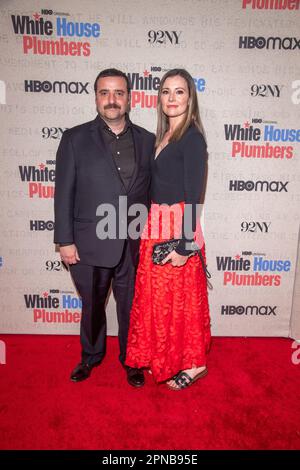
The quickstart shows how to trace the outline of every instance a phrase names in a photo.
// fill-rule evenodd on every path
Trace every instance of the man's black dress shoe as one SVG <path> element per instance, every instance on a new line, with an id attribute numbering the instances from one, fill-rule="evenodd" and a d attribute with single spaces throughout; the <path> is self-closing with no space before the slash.
<path id="1" fill-rule="evenodd" d="M 145 382 L 143 370 L 135 368 L 127 367 L 127 380 L 130 385 L 134 387 L 141 387 L 143 386 Z"/>
<path id="2" fill-rule="evenodd" d="M 85 363 L 82 362 L 77 365 L 72 372 L 70 377 L 71 381 L 75 382 L 79 382 L 85 380 L 90 376 L 92 369 L 100 364 L 100 362 L 98 362 L 93 364 L 89 364 Z"/>

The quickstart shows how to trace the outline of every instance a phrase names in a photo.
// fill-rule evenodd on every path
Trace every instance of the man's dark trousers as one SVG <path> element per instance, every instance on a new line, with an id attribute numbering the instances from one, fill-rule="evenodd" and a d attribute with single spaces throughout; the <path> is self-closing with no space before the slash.
<path id="1" fill-rule="evenodd" d="M 136 269 L 134 262 L 133 264 L 129 243 L 125 241 L 122 256 L 118 264 L 112 268 L 84 265 L 79 262 L 74 265 L 70 265 L 71 274 L 77 289 L 82 299 L 82 315 L 80 329 L 80 338 L 82 349 L 82 362 L 92 365 L 101 361 L 105 355 L 106 349 L 106 333 L 107 327 L 105 307 L 111 285 L 116 302 L 117 317 L 119 328 L 118 335 L 120 351 L 119 359 L 124 366 L 126 355 L 126 349 L 129 325 L 130 312 L 133 300 Z"/>

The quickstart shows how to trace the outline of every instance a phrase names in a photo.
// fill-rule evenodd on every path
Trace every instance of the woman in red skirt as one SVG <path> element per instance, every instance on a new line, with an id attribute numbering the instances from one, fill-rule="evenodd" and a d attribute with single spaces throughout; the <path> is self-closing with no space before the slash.
<path id="1" fill-rule="evenodd" d="M 151 207 L 147 223 L 143 231 L 140 249 L 140 260 L 136 277 L 135 294 L 131 314 L 127 350 L 126 365 L 136 368 L 149 368 L 157 382 L 165 382 L 171 390 L 182 390 L 207 374 L 206 359 L 210 344 L 210 324 L 205 267 L 205 250 L 199 222 L 199 203 L 203 190 L 207 161 L 206 145 L 202 130 L 194 81 L 188 72 L 183 69 L 173 69 L 166 73 L 161 81 L 158 97 L 158 120 L 156 146 L 156 151 L 152 164 Z M 160 264 L 155 264 L 152 257 L 154 245 L 174 239 L 180 239 L 176 248 L 167 255 Z M 192 250 L 194 240 L 201 249 L 202 258 Z"/>

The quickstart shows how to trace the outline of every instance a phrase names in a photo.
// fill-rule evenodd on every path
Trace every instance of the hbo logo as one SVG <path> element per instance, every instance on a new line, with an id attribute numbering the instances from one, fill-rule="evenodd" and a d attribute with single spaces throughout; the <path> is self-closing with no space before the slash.
<path id="1" fill-rule="evenodd" d="M 46 231 L 44 230 L 53 231 L 54 229 L 54 222 L 49 220 L 50 221 L 36 220 L 31 220 L 30 223 L 30 230 L 33 231 Z"/>

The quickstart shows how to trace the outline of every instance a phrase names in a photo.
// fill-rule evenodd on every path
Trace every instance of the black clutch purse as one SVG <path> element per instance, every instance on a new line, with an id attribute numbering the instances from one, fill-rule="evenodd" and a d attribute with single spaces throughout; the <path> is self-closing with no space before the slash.
<path id="1" fill-rule="evenodd" d="M 165 259 L 167 255 L 177 248 L 178 244 L 179 244 L 180 240 L 176 239 L 172 239 L 164 242 L 158 243 L 153 246 L 152 260 L 154 264 L 159 264 Z"/>
<path id="2" fill-rule="evenodd" d="M 155 244 L 153 247 L 152 258 L 153 263 L 158 265 L 164 260 L 167 255 L 177 248 L 178 244 L 180 243 L 180 239 L 172 239 L 167 241 Z M 201 251 L 198 246 L 194 241 L 192 247 L 193 251 L 187 257 L 193 257 L 191 256 L 199 255 L 206 278 L 209 279 L 212 277 L 208 270 L 203 258 Z"/>

